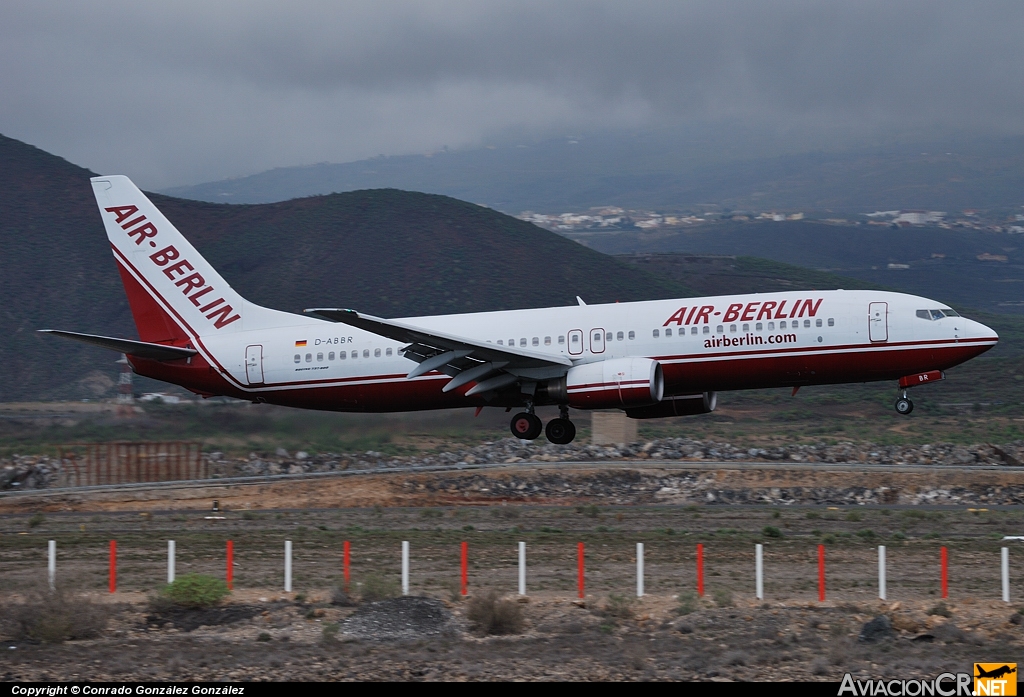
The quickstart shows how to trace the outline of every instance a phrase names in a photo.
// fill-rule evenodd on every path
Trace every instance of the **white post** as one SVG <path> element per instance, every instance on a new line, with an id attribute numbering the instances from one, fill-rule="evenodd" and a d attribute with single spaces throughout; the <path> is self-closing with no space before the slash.
<path id="1" fill-rule="evenodd" d="M 402 541 L 402 547 L 401 574 L 402 592 L 403 596 L 409 593 L 409 541 Z"/>
<path id="2" fill-rule="evenodd" d="M 1006 546 L 1001 549 L 1001 568 L 1002 590 L 1002 598 L 1004 602 L 1009 603 L 1010 601 L 1009 578 L 1009 550 Z"/>
<path id="3" fill-rule="evenodd" d="M 55 540 L 50 540 L 48 543 L 48 582 L 52 591 L 55 587 L 56 565 L 56 544 Z"/>
<path id="4" fill-rule="evenodd" d="M 520 596 L 526 596 L 526 545 L 524 541 L 520 541 L 518 544 L 519 550 L 519 566 L 518 570 L 519 592 Z"/>
<path id="5" fill-rule="evenodd" d="M 292 592 L 292 542 L 288 539 L 285 543 L 285 592 Z"/>
<path id="6" fill-rule="evenodd" d="M 764 596 L 763 591 L 763 544 L 756 544 L 755 553 L 755 575 L 756 579 L 755 586 L 757 600 L 763 600 Z"/>
<path id="7" fill-rule="evenodd" d="M 644 595 L 644 543 L 637 543 L 637 550 L 636 554 L 637 566 L 637 597 L 641 599 Z"/>
<path id="8" fill-rule="evenodd" d="M 878 546 L 878 584 L 879 600 L 887 600 L 886 575 L 886 546 Z"/>
<path id="9" fill-rule="evenodd" d="M 168 540 L 168 551 L 167 574 L 167 581 L 169 585 L 175 581 L 175 540 Z"/>

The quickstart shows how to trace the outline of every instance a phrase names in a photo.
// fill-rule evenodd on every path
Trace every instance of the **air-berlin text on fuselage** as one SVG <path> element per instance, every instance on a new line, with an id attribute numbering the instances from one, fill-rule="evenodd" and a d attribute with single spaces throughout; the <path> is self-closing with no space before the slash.
<path id="1" fill-rule="evenodd" d="M 715 306 L 704 306 L 681 307 L 662 326 L 677 325 L 711 324 L 713 316 L 721 322 L 774 320 L 803 317 L 815 317 L 822 302 L 820 298 L 815 300 L 807 299 L 799 299 L 789 306 L 790 300 L 772 301 L 774 300 L 730 304 L 724 313 L 716 310 Z"/>
<path id="2" fill-rule="evenodd" d="M 215 291 L 186 259 L 181 259 L 178 250 L 173 246 L 165 246 L 149 256 L 150 260 L 175 284 L 188 299 L 207 319 L 212 320 L 217 330 L 241 318 L 237 313 L 232 315 L 233 307 L 225 303 L 224 298 L 213 299 L 207 296 Z M 133 238 L 137 246 L 147 241 L 150 247 L 156 249 L 158 244 L 155 240 L 159 230 L 143 215 L 139 214 L 139 209 L 135 205 L 107 207 L 103 210 L 115 214 L 115 222 L 125 230 L 129 238 Z"/>

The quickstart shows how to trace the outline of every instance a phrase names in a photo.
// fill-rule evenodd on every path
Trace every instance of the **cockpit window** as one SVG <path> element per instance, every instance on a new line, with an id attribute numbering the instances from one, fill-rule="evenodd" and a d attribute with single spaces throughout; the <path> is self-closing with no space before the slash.
<path id="1" fill-rule="evenodd" d="M 944 317 L 959 317 L 959 314 L 950 309 L 935 309 L 931 310 L 916 310 L 916 316 L 923 319 L 932 320 L 942 319 Z"/>

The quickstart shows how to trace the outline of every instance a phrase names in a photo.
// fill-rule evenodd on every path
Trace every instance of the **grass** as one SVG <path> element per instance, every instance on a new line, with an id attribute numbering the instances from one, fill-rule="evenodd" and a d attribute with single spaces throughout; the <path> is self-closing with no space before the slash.
<path id="1" fill-rule="evenodd" d="M 187 574 L 177 578 L 171 583 L 164 587 L 160 594 L 160 598 L 177 606 L 196 609 L 212 607 L 220 603 L 230 592 L 226 584 L 223 580 L 210 576 L 199 574 Z"/>
<path id="2" fill-rule="evenodd" d="M 367 602 L 372 602 L 397 596 L 399 592 L 399 584 L 393 580 L 377 574 L 369 574 L 360 585 L 360 596 L 362 601 Z"/>
<path id="3" fill-rule="evenodd" d="M 489 635 L 507 635 L 521 633 L 524 625 L 523 613 L 519 603 L 506 599 L 501 598 L 496 591 L 490 590 L 474 596 L 469 600 L 466 617 L 478 632 Z"/>
<path id="4" fill-rule="evenodd" d="M 11 638 L 17 640 L 25 639 L 47 643 L 61 643 L 70 639 L 87 639 L 99 636 L 106 627 L 111 613 L 107 607 L 95 603 L 86 597 L 72 592 L 59 585 L 54 588 L 36 589 L 28 594 L 25 604 L 5 603 L 0 611 L 0 629 Z"/>

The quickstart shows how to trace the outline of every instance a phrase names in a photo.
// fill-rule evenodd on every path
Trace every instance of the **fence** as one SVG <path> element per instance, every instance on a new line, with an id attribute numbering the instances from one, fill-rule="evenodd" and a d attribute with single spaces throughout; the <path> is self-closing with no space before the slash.
<path id="1" fill-rule="evenodd" d="M 59 457 L 62 464 L 62 486 L 88 486 L 112 484 L 145 483 L 209 478 L 208 466 L 202 457 L 201 443 L 180 441 L 165 442 L 121 442 L 74 444 L 63 446 L 59 449 Z"/>
<path id="2" fill-rule="evenodd" d="M 764 550 L 762 544 L 756 544 L 754 549 L 753 582 L 755 598 L 764 601 Z M 403 596 L 410 593 L 411 553 L 409 541 L 401 541 L 401 587 Z M 1002 547 L 1000 551 L 1000 577 L 1003 602 L 1010 603 L 1009 547 Z M 461 542 L 459 555 L 460 595 L 468 595 L 469 579 L 469 548 L 467 542 Z M 878 546 L 878 595 L 880 600 L 887 600 L 887 558 L 885 546 Z M 645 572 L 644 543 L 636 543 L 636 596 L 641 599 L 645 594 L 644 576 Z M 825 546 L 818 544 L 817 552 L 818 600 L 826 601 L 826 567 Z M 584 543 L 577 544 L 577 593 L 580 600 L 585 598 L 586 557 Z M 527 592 L 526 542 L 519 541 L 518 546 L 518 593 L 525 596 Z M 705 553 L 704 544 L 697 544 L 695 552 L 696 576 L 696 590 L 699 597 L 704 595 L 704 565 Z M 940 548 L 939 572 L 942 598 L 948 598 L 949 586 L 948 563 L 949 557 L 947 547 Z M 292 541 L 288 540 L 284 544 L 284 592 L 292 592 Z M 117 543 L 112 539 L 109 544 L 109 591 L 115 593 L 117 586 Z M 234 587 L 234 540 L 226 540 L 226 581 L 229 588 Z M 47 574 L 49 584 L 52 589 L 56 581 L 56 540 L 49 540 Z M 168 540 L 167 579 L 169 584 L 175 580 L 175 541 Z M 351 545 L 347 540 L 343 542 L 342 564 L 346 590 L 349 582 Z"/>

